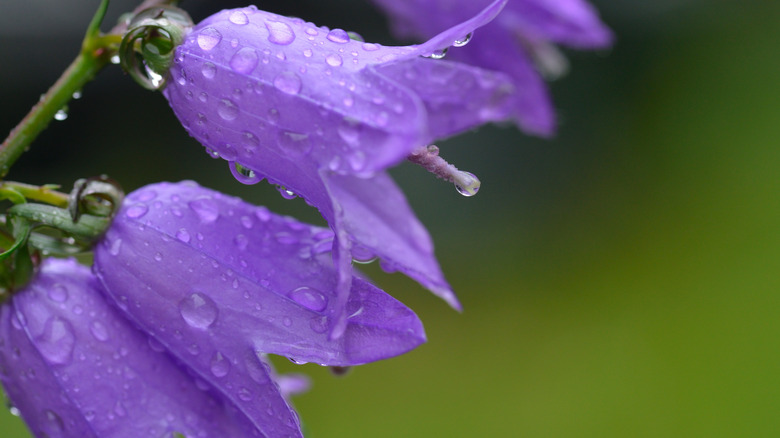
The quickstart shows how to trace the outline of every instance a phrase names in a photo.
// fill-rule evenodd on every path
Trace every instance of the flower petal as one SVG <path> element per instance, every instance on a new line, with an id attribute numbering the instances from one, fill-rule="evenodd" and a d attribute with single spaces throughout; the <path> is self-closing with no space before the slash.
<path id="1" fill-rule="evenodd" d="M 215 376 L 212 367 L 213 361 L 228 360 L 231 370 L 243 367 L 246 360 L 256 362 L 255 352 L 283 355 L 299 361 L 341 366 L 356 365 L 402 354 L 425 341 L 421 323 L 413 312 L 365 280 L 354 278 L 346 309 L 349 313 L 345 333 L 340 339 L 329 339 L 328 330 L 334 318 L 328 309 L 336 299 L 337 273 L 332 263 L 333 232 L 300 223 L 292 219 L 273 215 L 266 210 L 190 183 L 168 184 L 163 183 L 146 187 L 129 196 L 102 243 L 95 250 L 96 271 L 109 293 L 139 325 L 143 327 L 176 355 L 196 367 L 202 378 L 216 385 L 230 380 L 232 388 L 240 388 L 245 371 Z"/>
<path id="2" fill-rule="evenodd" d="M 0 377 L 8 395 L 36 436 L 66 437 L 165 436 L 177 432 L 189 436 L 254 436 L 258 431 L 247 418 L 235 412 L 234 407 L 208 389 L 199 389 L 193 379 L 165 353 L 155 349 L 153 343 L 105 301 L 96 280 L 87 268 L 72 260 L 47 259 L 32 282 L 0 309 Z M 261 429 L 266 434 L 274 429 Z"/>

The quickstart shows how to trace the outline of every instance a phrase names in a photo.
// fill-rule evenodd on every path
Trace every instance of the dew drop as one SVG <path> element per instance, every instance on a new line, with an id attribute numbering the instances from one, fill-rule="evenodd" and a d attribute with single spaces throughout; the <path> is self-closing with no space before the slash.
<path id="1" fill-rule="evenodd" d="M 324 310 L 327 304 L 327 299 L 322 292 L 314 288 L 303 286 L 293 290 L 288 293 L 288 297 L 305 308 L 318 312 Z"/>
<path id="2" fill-rule="evenodd" d="M 380 47 L 378 44 L 372 43 L 365 43 L 363 44 L 362 45 L 362 49 L 366 51 L 375 51 L 380 49 Z"/>
<path id="3" fill-rule="evenodd" d="M 230 66 L 234 71 L 240 74 L 247 74 L 253 71 L 258 64 L 259 60 L 257 52 L 253 49 L 248 47 L 244 47 L 236 52 L 231 59 Z"/>
<path id="4" fill-rule="evenodd" d="M 109 253 L 114 256 L 118 255 L 122 244 L 122 240 L 118 238 L 112 242 L 109 248 Z"/>
<path id="5" fill-rule="evenodd" d="M 247 388 L 243 387 L 238 391 L 238 396 L 241 400 L 246 401 L 251 401 L 253 398 L 252 394 Z"/>
<path id="6" fill-rule="evenodd" d="M 348 33 L 341 29 L 333 29 L 328 33 L 326 38 L 330 41 L 337 43 L 342 44 L 346 43 L 350 41 L 350 37 Z"/>
<path id="7" fill-rule="evenodd" d="M 64 431 L 64 423 L 60 416 L 51 410 L 46 409 L 44 413 L 48 427 L 45 428 L 50 432 L 61 432 L 56 434 L 48 433 L 51 435 L 60 436 L 60 433 Z"/>
<path id="8" fill-rule="evenodd" d="M 313 56 L 313 51 L 310 49 L 306 49 L 303 51 L 303 55 L 308 58 Z"/>
<path id="9" fill-rule="evenodd" d="M 337 67 L 342 65 L 343 61 L 340 55 L 334 53 L 327 56 L 326 59 L 327 64 L 334 67 Z"/>
<path id="10" fill-rule="evenodd" d="M 210 365 L 210 370 L 214 376 L 220 378 L 225 376 L 228 374 L 230 367 L 230 363 L 219 351 L 212 357 Z"/>
<path id="11" fill-rule="evenodd" d="M 445 48 L 443 49 L 437 50 L 428 54 L 422 56 L 427 57 L 433 59 L 443 59 L 446 55 L 448 50 L 449 49 Z"/>
<path id="12" fill-rule="evenodd" d="M 250 185 L 256 184 L 262 181 L 262 177 L 258 176 L 254 171 L 236 162 L 229 162 L 229 167 L 232 174 L 236 180 L 243 184 Z"/>
<path id="13" fill-rule="evenodd" d="M 145 215 L 148 211 L 148 207 L 144 204 L 137 204 L 127 209 L 126 214 L 129 218 L 139 218 Z"/>
<path id="14" fill-rule="evenodd" d="M 66 301 L 68 298 L 68 293 L 66 287 L 61 284 L 54 284 L 47 292 L 48 297 L 53 301 L 61 303 Z"/>
<path id="15" fill-rule="evenodd" d="M 325 333 L 328 328 L 328 318 L 325 316 L 318 316 L 313 318 L 309 321 L 309 325 L 312 330 L 316 333 Z"/>
<path id="16" fill-rule="evenodd" d="M 218 313 L 218 309 L 212 298 L 200 293 L 194 293 L 179 302 L 179 307 L 180 313 L 185 322 L 192 327 L 199 329 L 206 329 L 213 325 L 217 318 Z"/>
<path id="17" fill-rule="evenodd" d="M 299 76 L 293 72 L 282 72 L 274 78 L 274 86 L 281 91 L 287 94 L 294 95 L 298 94 L 301 90 L 302 84 L 301 80 Z"/>
<path id="18" fill-rule="evenodd" d="M 244 250 L 248 247 L 249 240 L 246 235 L 242 234 L 238 234 L 233 240 L 236 247 L 240 250 Z"/>
<path id="19" fill-rule="evenodd" d="M 216 73 L 216 65 L 210 62 L 206 62 L 202 65 L 201 69 L 201 73 L 204 77 L 208 79 L 212 79 L 215 77 Z"/>
<path id="20" fill-rule="evenodd" d="M 229 121 L 233 120 L 237 118 L 239 113 L 239 110 L 235 103 L 228 99 L 221 99 L 218 105 L 217 111 L 220 117 L 224 120 Z"/>
<path id="21" fill-rule="evenodd" d="M 454 177 L 455 183 L 455 187 L 458 192 L 462 195 L 468 197 L 476 195 L 480 188 L 481 183 L 479 179 L 473 174 L 469 172 L 462 171 L 458 171 L 458 174 Z"/>
<path id="22" fill-rule="evenodd" d="M 453 44 L 454 47 L 462 47 L 469 43 L 472 39 L 473 33 L 468 33 L 466 36 L 460 39 L 454 41 Z"/>
<path id="23" fill-rule="evenodd" d="M 68 114 L 66 109 L 60 109 L 54 114 L 54 119 L 58 121 L 63 121 L 67 119 L 68 118 Z"/>
<path id="24" fill-rule="evenodd" d="M 38 348 L 42 355 L 52 363 L 64 365 L 69 363 L 72 358 L 72 354 L 75 344 L 75 337 L 71 326 L 69 322 L 59 317 L 51 317 L 45 323 L 43 332 L 38 339 L 39 343 Z"/>
<path id="25" fill-rule="evenodd" d="M 302 365 L 307 363 L 306 361 L 300 360 L 292 357 L 288 357 L 288 360 L 293 363 L 297 365 Z"/>
<path id="26" fill-rule="evenodd" d="M 360 126 L 359 121 L 352 119 L 348 118 L 344 118 L 338 127 L 337 130 L 341 139 L 345 141 L 348 145 L 353 146 L 357 146 L 360 134 L 359 130 Z"/>
<path id="27" fill-rule="evenodd" d="M 282 322 L 285 327 L 291 327 L 292 323 L 292 322 L 291 318 L 287 317 L 284 317 Z"/>
<path id="28" fill-rule="evenodd" d="M 176 238 L 182 242 L 186 243 L 190 243 L 191 237 L 189 233 L 186 229 L 182 228 L 180 228 L 176 233 Z"/>
<path id="29" fill-rule="evenodd" d="M 277 189 L 283 198 L 288 200 L 295 199 L 297 195 L 292 191 L 283 186 L 279 185 L 278 187 L 277 185 Z"/>
<path id="30" fill-rule="evenodd" d="M 90 332 L 97 340 L 101 341 L 105 341 L 109 339 L 108 331 L 105 325 L 99 321 L 93 321 L 90 325 Z"/>
<path id="31" fill-rule="evenodd" d="M 309 153 L 312 147 L 308 134 L 302 134 L 289 131 L 280 131 L 278 136 L 279 144 L 289 151 L 299 153 L 304 155 Z"/>
<path id="32" fill-rule="evenodd" d="M 269 20 L 265 20 L 265 25 L 269 33 L 268 40 L 274 44 L 285 45 L 291 44 L 295 39 L 295 34 L 290 26 L 283 22 Z"/>
<path id="33" fill-rule="evenodd" d="M 246 14 L 240 11 L 234 11 L 229 17 L 229 21 L 234 24 L 239 25 L 245 25 L 249 22 L 248 18 Z"/>
<path id="34" fill-rule="evenodd" d="M 197 37 L 197 43 L 202 50 L 209 51 L 211 50 L 221 41 L 222 37 L 221 33 L 216 29 L 212 27 L 209 27 L 202 30 Z"/>
<path id="35" fill-rule="evenodd" d="M 83 95 L 81 90 L 77 90 L 72 94 L 72 98 L 75 100 L 77 100 L 81 98 L 82 96 Z"/>
<path id="36" fill-rule="evenodd" d="M 207 223 L 214 222 L 219 216 L 219 209 L 216 203 L 211 198 L 201 198 L 189 202 L 189 206 L 198 216 L 202 222 Z"/>

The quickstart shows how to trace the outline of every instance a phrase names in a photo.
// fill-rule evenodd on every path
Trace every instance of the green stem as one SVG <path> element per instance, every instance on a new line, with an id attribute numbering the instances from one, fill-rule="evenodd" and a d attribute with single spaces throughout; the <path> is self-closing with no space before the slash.
<path id="1" fill-rule="evenodd" d="M 48 125 L 59 110 L 63 108 L 72 98 L 74 93 L 79 91 L 105 66 L 116 51 L 121 37 L 113 35 L 103 37 L 99 35 L 99 24 L 105 13 L 108 1 L 104 0 L 90 24 L 80 53 L 55 83 L 31 110 L 27 115 L 10 133 L 0 147 L 0 178 L 5 177 L 12 166 L 22 153 L 28 149 L 31 143 Z"/>
<path id="2" fill-rule="evenodd" d="M 67 208 L 69 200 L 68 194 L 56 191 L 59 187 L 55 185 L 47 185 L 39 186 L 10 181 L 2 181 L 0 184 L 0 190 L 7 189 L 11 189 L 20 194 L 25 198 L 42 202 L 62 208 Z"/>

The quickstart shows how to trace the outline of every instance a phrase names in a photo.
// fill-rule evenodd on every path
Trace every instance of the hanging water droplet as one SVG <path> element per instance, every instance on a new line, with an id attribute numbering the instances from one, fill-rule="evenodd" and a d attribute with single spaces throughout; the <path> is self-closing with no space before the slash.
<path id="1" fill-rule="evenodd" d="M 347 32 L 347 33 L 349 37 L 352 41 L 362 42 L 366 41 L 365 40 L 361 35 L 356 32 L 352 31 Z"/>
<path id="2" fill-rule="evenodd" d="M 454 47 L 462 47 L 469 43 L 471 40 L 473 36 L 473 32 L 469 33 L 464 37 L 460 39 L 454 41 L 453 44 Z"/>
<path id="3" fill-rule="evenodd" d="M 302 365 L 308 363 L 308 362 L 291 357 L 288 357 L 288 360 L 293 363 L 297 365 Z"/>
<path id="4" fill-rule="evenodd" d="M 20 410 L 15 406 L 11 405 L 9 401 L 8 408 L 9 412 L 12 416 L 19 417 L 21 414 Z"/>
<path id="5" fill-rule="evenodd" d="M 293 290 L 288 293 L 288 297 L 305 308 L 318 312 L 324 310 L 328 301 L 324 294 L 318 290 L 307 286 L 302 286 Z"/>
<path id="6" fill-rule="evenodd" d="M 230 367 L 230 363 L 219 351 L 212 357 L 210 365 L 210 369 L 213 375 L 218 378 L 226 376 L 228 374 Z"/>
<path id="7" fill-rule="evenodd" d="M 448 49 L 449 48 L 446 48 L 438 50 L 422 56 L 427 57 L 433 59 L 442 59 L 446 56 Z"/>
<path id="8" fill-rule="evenodd" d="M 340 29 L 333 29 L 328 33 L 326 38 L 330 41 L 341 44 L 347 43 L 350 41 L 350 37 L 348 33 L 344 30 Z"/>
<path id="9" fill-rule="evenodd" d="M 257 53 L 253 48 L 245 47 L 235 53 L 230 62 L 231 68 L 236 72 L 242 74 L 247 74 L 253 71 L 258 64 L 259 60 Z"/>
<path id="10" fill-rule="evenodd" d="M 38 349 L 45 358 L 52 363 L 63 365 L 68 364 L 71 360 L 73 351 L 75 344 L 75 337 L 71 326 L 69 322 L 59 317 L 51 317 L 45 323 L 43 332 L 38 339 Z"/>
<path id="11" fill-rule="evenodd" d="M 202 50 L 206 51 L 210 51 L 221 41 L 222 37 L 221 33 L 216 29 L 212 27 L 208 27 L 200 32 L 197 37 L 197 43 Z"/>
<path id="12" fill-rule="evenodd" d="M 277 185 L 277 189 L 280 193 L 282 197 L 289 200 L 289 199 L 293 199 L 297 196 L 293 191 L 289 190 L 285 187 L 280 185 Z"/>
<path id="13" fill-rule="evenodd" d="M 82 96 L 82 91 L 80 90 L 76 90 L 78 91 L 73 92 L 72 97 L 75 100 L 77 100 L 81 98 Z"/>
<path id="14" fill-rule="evenodd" d="M 119 55 L 117 53 L 110 58 L 110 63 L 114 65 L 118 65 L 119 64 L 121 60 Z"/>
<path id="15" fill-rule="evenodd" d="M 469 197 L 474 196 L 479 191 L 481 183 L 479 179 L 472 173 L 463 171 L 458 171 L 456 175 L 453 176 L 456 190 L 464 196 Z"/>
<path id="16" fill-rule="evenodd" d="M 263 178 L 259 176 L 252 170 L 243 166 L 236 162 L 229 162 L 229 167 L 233 176 L 242 184 L 251 185 L 259 183 Z"/>
<path id="17" fill-rule="evenodd" d="M 229 21 L 234 24 L 239 25 L 245 25 L 249 22 L 248 18 L 246 14 L 240 11 L 234 11 L 229 17 Z"/>
<path id="18" fill-rule="evenodd" d="M 281 73 L 274 78 L 274 86 L 281 91 L 287 94 L 294 95 L 298 94 L 301 90 L 302 84 L 300 77 L 296 73 L 287 71 Z"/>
<path id="19" fill-rule="evenodd" d="M 192 327 L 199 329 L 206 329 L 213 325 L 217 318 L 218 314 L 218 308 L 214 301 L 209 297 L 200 293 L 194 293 L 179 302 L 179 307 L 180 313 L 185 322 Z"/>
<path id="20" fill-rule="evenodd" d="M 58 121 L 63 121 L 67 119 L 68 117 L 67 109 L 68 108 L 64 107 L 63 108 L 58 110 L 54 115 L 54 119 Z"/>
<path id="21" fill-rule="evenodd" d="M 269 20 L 265 20 L 265 25 L 269 33 L 268 40 L 274 44 L 285 45 L 291 44 L 295 39 L 295 33 L 289 25 L 283 22 Z"/>

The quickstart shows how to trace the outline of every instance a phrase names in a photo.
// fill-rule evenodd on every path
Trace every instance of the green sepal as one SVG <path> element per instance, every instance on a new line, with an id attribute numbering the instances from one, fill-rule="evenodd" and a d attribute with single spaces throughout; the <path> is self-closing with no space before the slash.
<path id="1" fill-rule="evenodd" d="M 10 247 L 0 254 L 0 261 L 5 260 L 10 255 L 20 250 L 20 248 L 25 247 L 31 231 L 32 227 L 29 221 L 22 217 L 14 216 L 10 216 L 8 220 L 11 223 L 13 243 Z M 22 206 L 27 204 L 18 204 Z"/>
<path id="2" fill-rule="evenodd" d="M 15 205 L 8 210 L 8 214 L 26 219 L 29 221 L 54 228 L 74 237 L 89 241 L 93 241 L 100 237 L 110 224 L 111 219 L 106 217 L 100 217 L 88 214 L 84 214 L 79 217 L 78 221 L 74 222 L 69 211 L 56 207 L 40 204 L 27 204 Z"/>

